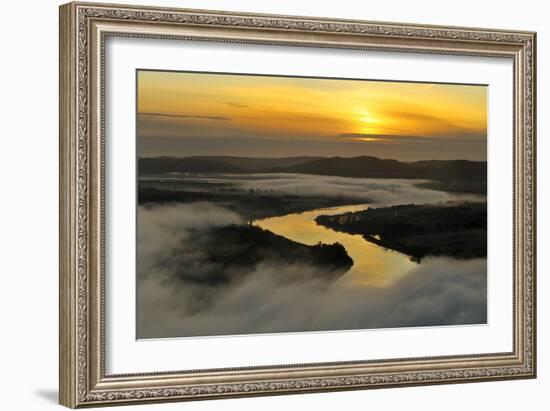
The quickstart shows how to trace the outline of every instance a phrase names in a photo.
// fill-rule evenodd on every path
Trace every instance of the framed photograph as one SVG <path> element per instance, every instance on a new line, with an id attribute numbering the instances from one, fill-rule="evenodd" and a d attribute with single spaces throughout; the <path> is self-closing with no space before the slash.
<path id="1" fill-rule="evenodd" d="M 219 398 L 527 378 L 536 376 L 535 219 L 535 32 L 526 32 L 83 3 L 70 3 L 60 7 L 60 404 L 71 407 Z"/>

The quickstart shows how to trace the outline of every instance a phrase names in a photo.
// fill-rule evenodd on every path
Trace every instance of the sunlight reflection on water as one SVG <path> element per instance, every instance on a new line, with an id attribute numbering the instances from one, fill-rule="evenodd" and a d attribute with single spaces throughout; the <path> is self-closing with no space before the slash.
<path id="1" fill-rule="evenodd" d="M 282 216 L 257 220 L 252 224 L 294 241 L 309 245 L 314 245 L 318 243 L 332 244 L 338 242 L 344 246 L 349 256 L 353 259 L 354 263 L 351 268 L 339 281 L 346 282 L 351 285 L 374 286 L 388 286 L 406 274 L 413 268 L 419 266 L 406 255 L 395 251 L 389 250 L 367 241 L 360 235 L 349 234 L 332 230 L 316 223 L 315 218 L 320 215 L 333 215 L 364 210 L 368 208 L 367 204 L 353 205 L 318 209 L 301 213 L 295 213 Z"/>

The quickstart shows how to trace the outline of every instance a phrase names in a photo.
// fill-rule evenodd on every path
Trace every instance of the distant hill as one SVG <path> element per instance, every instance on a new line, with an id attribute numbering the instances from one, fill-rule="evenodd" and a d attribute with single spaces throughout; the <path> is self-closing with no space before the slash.
<path id="1" fill-rule="evenodd" d="M 145 158 L 140 158 L 138 165 L 140 175 L 163 174 L 175 172 L 202 173 L 231 173 L 235 174 L 264 172 L 266 170 L 276 168 L 284 168 L 311 161 L 322 159 L 322 157 L 309 157 L 305 156 L 280 158 L 258 158 L 226 156 L 204 156 L 182 157 L 168 157 Z"/>
<path id="2" fill-rule="evenodd" d="M 349 158 L 334 157 L 315 160 L 288 167 L 272 169 L 271 172 L 282 172 L 340 176 L 347 177 L 380 178 L 419 179 L 444 180 L 486 180 L 486 162 L 478 162 L 463 160 L 443 160 L 421 161 L 408 163 L 390 159 L 382 159 L 366 156 Z"/>
<path id="3" fill-rule="evenodd" d="M 460 160 L 437 160 L 410 162 L 402 162 L 391 159 L 381 159 L 370 156 L 361 156 L 349 158 L 337 157 L 298 157 L 276 158 L 256 158 L 221 156 L 204 156 L 202 157 L 186 157 L 180 158 L 174 157 L 140 158 L 138 165 L 140 175 L 162 174 L 174 172 L 203 173 L 226 173 L 231 174 L 254 173 L 295 173 L 319 175 L 364 178 L 426 179 L 451 183 L 458 187 L 475 185 L 472 191 L 478 191 L 485 188 L 487 173 L 487 162 Z"/>
<path id="4" fill-rule="evenodd" d="M 197 158 L 191 157 L 187 158 L 165 157 L 159 157 L 157 158 L 140 158 L 138 161 L 138 171 L 140 175 L 162 174 L 178 172 L 185 173 L 231 173 L 233 174 L 249 172 L 237 166 L 226 162 L 210 159 Z"/>
<path id="5" fill-rule="evenodd" d="M 302 156 L 278 158 L 258 158 L 246 157 L 224 156 L 196 156 L 191 158 L 213 161 L 218 161 L 238 167 L 249 172 L 263 172 L 266 170 L 273 168 L 285 168 L 312 161 L 321 159 L 324 157 L 316 157 Z"/>

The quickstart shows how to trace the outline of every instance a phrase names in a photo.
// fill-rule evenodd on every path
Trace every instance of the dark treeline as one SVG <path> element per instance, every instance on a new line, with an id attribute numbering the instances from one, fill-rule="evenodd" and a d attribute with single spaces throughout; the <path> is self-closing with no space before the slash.
<path id="1" fill-rule="evenodd" d="M 274 267 L 288 265 L 299 265 L 310 268 L 290 277 L 284 275 L 284 271 L 280 271 L 280 278 L 273 279 L 285 283 L 296 281 L 331 281 L 336 279 L 347 271 L 354 263 L 341 244 L 321 244 L 310 246 L 295 242 L 252 225 L 228 225 L 190 232 L 185 252 L 173 253 L 169 261 L 163 263 L 169 264 L 180 280 L 208 286 L 218 286 L 235 282 L 254 271 L 259 264 L 267 264 Z M 192 266 L 186 263 L 189 254 L 195 255 L 195 259 Z M 195 250 L 188 247 L 197 247 Z"/>
<path id="2" fill-rule="evenodd" d="M 452 191 L 477 192 L 482 192 L 486 191 L 487 163 L 464 160 L 440 160 L 405 162 L 389 159 L 381 159 L 369 156 L 360 156 L 351 158 L 333 157 L 328 158 L 308 157 L 267 158 L 221 157 L 191 157 L 179 158 L 175 157 L 139 158 L 138 169 L 139 176 L 148 176 L 172 173 L 220 173 L 235 174 L 258 173 L 294 173 L 359 178 L 388 178 L 411 179 L 425 179 L 439 182 L 438 186 L 433 188 Z"/>
<path id="3" fill-rule="evenodd" d="M 306 196 L 279 193 L 273 194 L 259 190 L 250 190 L 228 189 L 216 191 L 201 190 L 201 191 L 172 188 L 161 189 L 153 187 L 146 187 L 142 184 L 138 188 L 138 205 L 146 205 L 180 203 L 208 202 L 221 204 L 228 209 L 237 213 L 246 220 L 253 220 L 309 210 L 313 209 L 365 202 L 365 200 L 344 197 L 336 195 L 332 197 L 310 195 Z M 163 184 L 169 186 L 171 184 Z"/>
<path id="4" fill-rule="evenodd" d="M 338 231 L 363 235 L 367 240 L 388 248 L 399 251 L 411 256 L 415 260 L 420 260 L 429 255 L 436 256 L 441 255 L 459 258 L 468 258 L 485 257 L 487 250 L 487 240 L 486 229 L 487 225 L 486 208 L 486 203 L 465 203 L 457 205 L 404 205 L 382 208 L 371 208 L 364 211 L 331 216 L 320 216 L 316 218 L 317 223 Z"/>

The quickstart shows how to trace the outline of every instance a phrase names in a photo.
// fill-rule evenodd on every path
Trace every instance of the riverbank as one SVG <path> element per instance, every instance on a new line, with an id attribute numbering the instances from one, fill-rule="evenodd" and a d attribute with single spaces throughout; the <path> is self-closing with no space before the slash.
<path id="1" fill-rule="evenodd" d="M 485 257 L 487 252 L 486 217 L 486 203 L 464 203 L 460 204 L 416 205 L 403 205 L 381 208 L 372 208 L 362 211 L 331 215 L 321 215 L 316 218 L 316 223 L 334 230 L 351 234 L 358 234 L 371 243 L 407 254 L 415 261 L 420 261 L 427 256 L 446 256 L 462 259 Z"/>
<path id="2" fill-rule="evenodd" d="M 342 245 L 338 243 L 307 245 L 293 241 L 256 226 L 244 225 L 227 225 L 192 232 L 187 240 L 189 244 L 196 244 L 201 247 L 196 250 L 200 257 L 197 264 L 203 268 L 199 275 L 193 270 L 188 267 L 179 267 L 180 279 L 211 286 L 217 286 L 233 283 L 241 280 L 243 276 L 252 274 L 260 264 L 276 267 L 289 266 L 297 266 L 308 267 L 308 270 L 302 270 L 299 274 L 290 277 L 284 276 L 281 270 L 281 276 L 273 280 L 285 283 L 305 281 L 331 282 L 335 280 L 351 268 L 353 262 Z"/>
<path id="3" fill-rule="evenodd" d="M 450 200 L 461 201 L 478 201 L 473 196 L 432 190 L 416 186 L 421 181 L 407 181 L 387 179 L 368 179 L 279 174 L 236 175 L 214 174 L 190 174 L 140 179 L 138 186 L 138 198 L 140 206 L 147 208 L 174 205 L 205 207 L 210 204 L 220 207 L 220 212 L 230 211 L 240 216 L 241 224 L 256 226 L 294 242 L 309 246 L 320 244 L 341 244 L 353 261 L 353 265 L 341 279 L 357 285 L 368 286 L 388 286 L 414 269 L 424 254 L 398 244 L 386 242 L 386 238 L 365 238 L 361 232 L 334 229 L 317 223 L 316 218 L 325 215 L 337 215 L 363 211 L 374 204 L 383 205 L 398 202 L 427 202 L 442 203 Z"/>
<path id="4" fill-rule="evenodd" d="M 221 183 L 207 183 L 198 184 L 184 180 L 176 183 L 167 182 L 152 184 L 140 184 L 138 188 L 138 205 L 149 206 L 156 204 L 185 203 L 207 202 L 222 205 L 240 215 L 244 220 L 249 221 L 321 208 L 328 208 L 344 205 L 365 203 L 365 199 L 341 195 L 320 195 L 310 194 L 306 195 L 282 193 L 259 189 L 244 189 L 235 184 Z"/>
<path id="5" fill-rule="evenodd" d="M 389 250 L 381 246 L 367 241 L 360 235 L 333 230 L 316 223 L 316 217 L 323 215 L 335 215 L 360 211 L 368 208 L 368 204 L 358 204 L 311 210 L 305 212 L 295 213 L 253 221 L 253 224 L 296 242 L 309 245 L 321 243 L 330 244 L 337 243 L 343 245 L 348 254 L 353 260 L 353 267 L 341 278 L 354 286 L 389 286 L 402 277 L 417 266 L 408 256 L 402 253 Z"/>

